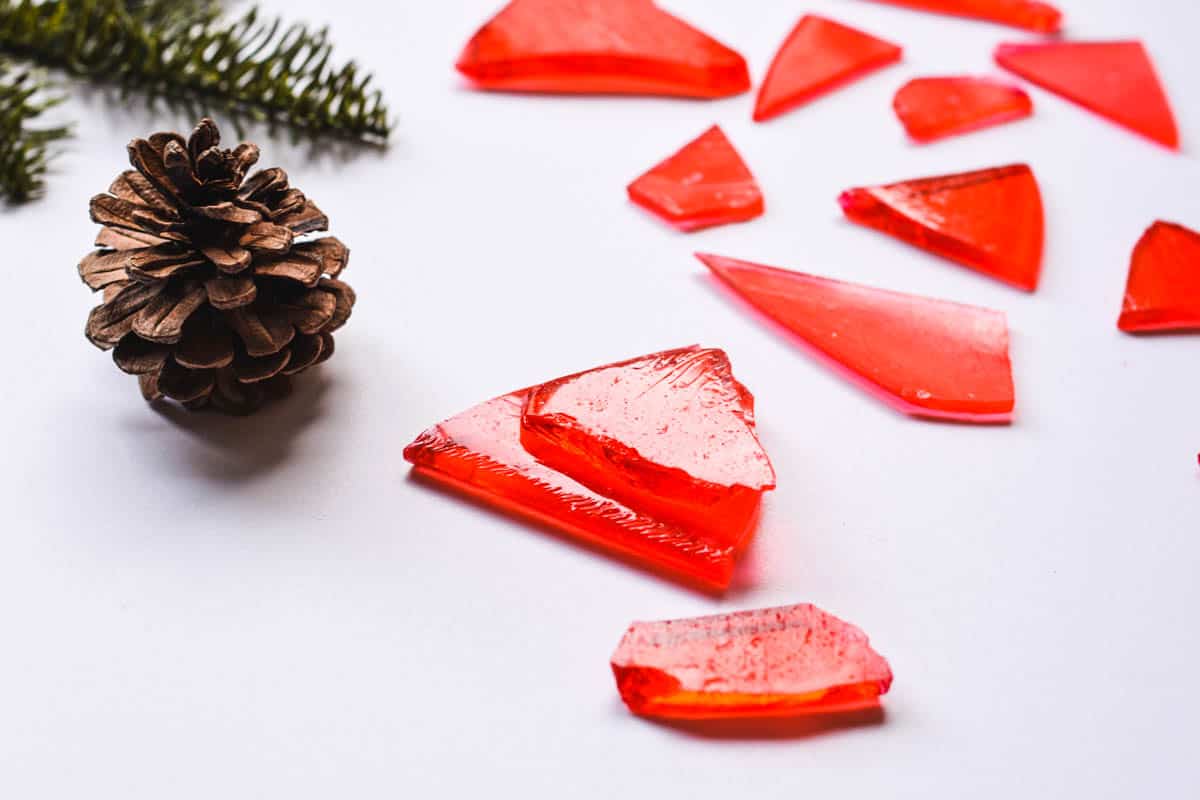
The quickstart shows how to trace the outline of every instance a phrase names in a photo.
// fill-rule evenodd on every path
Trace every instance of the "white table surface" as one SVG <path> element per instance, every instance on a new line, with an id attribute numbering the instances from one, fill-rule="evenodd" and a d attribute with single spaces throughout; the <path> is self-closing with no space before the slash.
<path id="1" fill-rule="evenodd" d="M 8 282 L 0 596 L 0 789 L 9 798 L 729 797 L 1186 797 L 1196 790 L 1200 581 L 1200 337 L 1127 337 L 1115 329 L 1132 244 L 1156 217 L 1200 227 L 1200 97 L 1195 46 L 1200 7 L 1184 0 L 1060 0 L 1074 38 L 1143 38 L 1167 84 L 1183 133 L 1184 155 L 1174 155 L 1036 88 L 1035 119 L 926 147 L 909 145 L 889 108 L 893 91 L 914 75 L 990 72 L 994 44 L 1034 38 L 1020 31 L 849 0 L 799 3 L 674 0 L 664 4 L 746 54 L 756 80 L 802 10 L 824 13 L 905 45 L 905 62 L 766 125 L 751 124 L 752 94 L 717 102 L 516 96 L 467 92 L 451 68 L 459 49 L 498 0 L 392 4 L 271 0 L 266 7 L 333 26 L 340 52 L 374 67 L 399 117 L 391 151 L 345 160 L 263 138 L 264 164 L 279 164 L 322 206 L 354 253 L 347 276 L 360 298 L 334 358 L 287 403 L 248 420 L 156 412 L 81 332 L 93 299 L 74 273 L 94 234 L 86 203 L 122 169 L 127 139 L 190 120 L 120 107 L 82 89 L 62 112 L 80 124 L 42 202 L 0 213 Z M 694 342 L 723 347 L 758 400 L 761 436 L 779 473 L 754 547 L 729 596 L 717 602 L 411 481 L 400 449 L 425 427 L 501 392 L 613 360 Z M 689 254 L 697 249 L 1006 310 L 1012 329 L 1019 416 L 1011 427 L 947 425 L 906 419 L 832 374 L 724 298 Z M 656 724 L 629 716 L 616 695 L 607 660 L 628 622 L 811 601 L 863 627 L 896 671 L 883 721 L 830 730 L 811 725 L 715 732 Z M 844 187 L 1016 162 L 1032 164 L 1045 195 L 1048 235 L 1042 288 L 1030 296 L 843 221 L 834 199 Z M 626 201 L 624 183 L 718 121 L 761 180 L 769 210 L 761 220 L 689 236 L 674 233 Z"/>

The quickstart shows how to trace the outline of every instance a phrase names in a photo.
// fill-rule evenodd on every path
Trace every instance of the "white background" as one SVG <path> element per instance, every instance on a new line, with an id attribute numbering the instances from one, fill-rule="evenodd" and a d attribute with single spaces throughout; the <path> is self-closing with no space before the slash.
<path id="1" fill-rule="evenodd" d="M 1060 0 L 1074 38 L 1144 38 L 1174 102 L 1185 150 L 1176 156 L 1035 88 L 1035 119 L 926 147 L 909 145 L 889 108 L 893 91 L 914 75 L 990 72 L 994 44 L 1034 38 L 1020 31 L 849 0 L 815 2 L 672 0 L 663 4 L 745 53 L 756 81 L 802 11 L 822 12 L 906 46 L 904 62 L 768 124 L 751 124 L 752 94 L 718 102 L 492 95 L 465 90 L 451 67 L 462 45 L 498 2 L 270 1 L 267 8 L 333 26 L 339 52 L 374 67 L 399 119 L 390 151 L 344 159 L 263 138 L 264 165 L 279 163 L 322 206 L 354 253 L 347 276 L 361 299 L 334 358 L 287 403 L 246 420 L 154 410 L 81 332 L 93 300 L 74 272 L 94 233 L 86 203 L 123 168 L 129 138 L 194 121 L 120 106 L 81 88 L 62 114 L 81 123 L 41 202 L 0 214 L 7 274 L 3 495 L 6 523 L 0 542 L 0 793 L 12 798 L 725 797 L 1190 797 L 1200 784 L 1196 747 L 1200 524 L 1200 340 L 1193 336 L 1130 338 L 1115 328 L 1132 244 L 1156 217 L 1200 226 L 1200 98 L 1194 42 L 1200 8 L 1188 1 Z M 756 543 L 729 596 L 717 602 L 409 480 L 400 450 L 425 427 L 504 391 L 617 359 L 693 342 L 723 347 L 758 400 L 761 437 L 779 472 Z M 690 253 L 698 249 L 1006 310 L 1011 322 L 1019 417 L 1010 428 L 910 421 L 844 382 L 719 294 Z M 896 671 L 885 720 L 825 731 L 821 725 L 719 730 L 665 726 L 631 717 L 619 702 L 606 661 L 628 623 L 809 600 L 863 627 Z M 1032 164 L 1046 197 L 1047 248 L 1041 289 L 1029 296 L 843 221 L 834 199 L 844 187 L 1016 162 Z M 627 204 L 625 183 L 717 121 L 761 180 L 769 210 L 759 221 L 686 236 Z"/>

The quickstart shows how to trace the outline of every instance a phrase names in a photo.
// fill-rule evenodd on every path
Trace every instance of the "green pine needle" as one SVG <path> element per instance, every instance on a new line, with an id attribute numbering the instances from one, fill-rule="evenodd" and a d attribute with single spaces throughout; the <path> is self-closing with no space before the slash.
<path id="1" fill-rule="evenodd" d="M 46 110 L 64 99 L 50 90 L 44 79 L 25 70 L 18 69 L 0 58 L 0 197 L 9 203 L 21 203 L 34 197 L 43 189 L 43 180 L 50 156 L 50 144 L 69 135 L 67 127 L 29 128 L 26 123 L 38 117 Z"/>
<path id="2" fill-rule="evenodd" d="M 313 30 L 302 24 L 285 25 L 280 19 L 266 19 L 255 7 L 233 22 L 223 17 L 217 0 L 0 0 L 0 52 L 62 69 L 74 75 L 146 93 L 149 98 L 286 125 L 306 132 L 337 135 L 374 143 L 385 141 L 390 132 L 389 114 L 379 90 L 372 85 L 372 77 L 352 62 L 335 65 L 327 29 Z"/>

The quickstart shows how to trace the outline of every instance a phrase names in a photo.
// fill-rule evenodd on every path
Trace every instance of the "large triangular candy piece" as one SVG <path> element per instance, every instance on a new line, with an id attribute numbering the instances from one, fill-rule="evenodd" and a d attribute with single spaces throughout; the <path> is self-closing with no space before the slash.
<path id="1" fill-rule="evenodd" d="M 963 76 L 920 78 L 912 80 L 899 89 L 893 100 L 893 107 L 911 139 L 921 142 L 927 142 L 1027 117 L 1032 113 L 1032 103 L 1027 93 L 1020 88 L 989 79 Z"/>
<path id="2" fill-rule="evenodd" d="M 1145 232 L 1133 252 L 1123 308 L 1118 324 L 1121 330 L 1132 332 L 1144 332 L 1178 330 L 1200 330 L 1200 234 L 1178 224 L 1157 221 Z"/>
<path id="3" fill-rule="evenodd" d="M 512 0 L 499 14 L 483 26 L 468 43 L 457 63 L 457 69 L 481 88 L 495 90 L 566 93 L 608 93 L 667 95 L 713 98 L 738 94 L 750 88 L 748 72 L 742 56 L 705 34 L 658 8 L 651 0 Z"/>
<path id="4" fill-rule="evenodd" d="M 892 672 L 886 660 L 870 647 L 868 638 L 860 629 L 808 604 L 652 623 L 634 623 L 627 631 L 610 661 L 622 699 L 633 713 L 646 716 L 683 719 L 706 719 L 772 717 L 837 712 L 876 707 L 892 684 Z"/>
<path id="5" fill-rule="evenodd" d="M 732 378 L 723 352 L 692 347 L 651 355 L 519 391 L 481 404 L 426 431 L 403 452 L 418 473 L 462 491 L 491 505 L 541 522 L 597 546 L 631 558 L 710 589 L 724 590 L 731 579 L 736 558 L 752 534 L 762 490 L 769 488 L 763 475 L 773 477 L 753 435 L 752 396 Z M 706 508 L 728 526 L 678 524 L 655 513 L 668 507 L 672 519 L 698 519 Z M 706 434 L 722 437 L 730 452 L 715 454 L 716 465 L 704 461 L 712 442 L 687 452 Z M 675 494 L 636 504 L 623 501 L 645 499 L 642 474 Z M 534 431 L 523 431 L 522 415 L 535 396 Z M 532 441 L 553 465 L 526 450 L 525 440 Z M 679 486 L 693 485 L 697 495 L 681 499 Z M 591 404 L 598 416 L 584 415 L 575 404 Z M 603 453 L 593 435 L 602 436 L 613 452 Z M 620 414 L 620 410 L 640 412 L 640 418 Z M 685 408 L 683 397 L 692 397 L 694 406 Z M 618 450 L 625 461 L 611 460 Z"/>
<path id="6" fill-rule="evenodd" d="M 700 259 L 742 298 L 807 343 L 891 404 L 915 416 L 988 423 L 1009 421 L 1015 404 L 1005 316 L 1002 312 L 863 286 L 711 255 L 697 254 Z"/>
<path id="7" fill-rule="evenodd" d="M 876 1 L 944 14 L 981 19 L 1044 33 L 1055 33 L 1061 28 L 1062 14 L 1058 9 L 1049 4 L 1032 0 L 876 0 Z"/>
<path id="8" fill-rule="evenodd" d="M 823 93 L 900 59 L 902 52 L 900 47 L 828 19 L 814 15 L 806 15 L 799 22 L 778 51 L 760 88 L 754 113 L 755 121 L 765 121 L 804 103 Z"/>
<path id="9" fill-rule="evenodd" d="M 776 486 L 771 464 L 755 434 L 753 397 L 733 375 L 727 355 L 718 349 L 672 351 L 585 372 L 541 385 L 531 391 L 523 417 L 522 444 L 542 462 L 628 506 L 734 546 L 740 546 L 752 530 L 762 492 Z"/>
<path id="10" fill-rule="evenodd" d="M 849 219 L 1028 291 L 1035 291 L 1040 276 L 1044 230 L 1043 211 L 1039 188 L 1031 169 L 1025 165 L 1011 165 L 959 174 L 906 181 L 888 185 L 847 190 L 838 199 L 844 213 Z"/>
<path id="11" fill-rule="evenodd" d="M 737 152 L 719 127 L 713 126 L 698 138 L 630 184 L 627 190 L 631 200 L 661 217 L 674 227 L 684 231 L 692 231 L 721 224 L 745 221 L 760 216 L 764 208 L 762 194 L 753 176 Z"/>
<path id="12" fill-rule="evenodd" d="M 1002 44 L 996 49 L 995 58 L 999 64 L 1028 80 L 1169 148 L 1177 148 L 1179 143 L 1177 126 L 1168 100 L 1149 57 L 1141 43 L 1136 41 L 1109 42 L 1058 42 L 1034 44 Z"/>

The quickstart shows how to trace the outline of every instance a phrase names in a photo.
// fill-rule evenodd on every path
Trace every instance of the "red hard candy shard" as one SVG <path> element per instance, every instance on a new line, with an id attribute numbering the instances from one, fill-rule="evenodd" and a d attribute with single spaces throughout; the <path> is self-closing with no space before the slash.
<path id="1" fill-rule="evenodd" d="M 911 138 L 921 143 L 1027 117 L 1032 113 L 1032 103 L 1027 93 L 1019 88 L 984 78 L 964 77 L 916 78 L 903 86 L 894 97 L 893 108 Z"/>
<path id="2" fill-rule="evenodd" d="M 1200 329 L 1200 234 L 1178 224 L 1158 221 L 1146 231 L 1134 249 L 1123 308 L 1118 324 L 1121 330 L 1135 332 Z"/>
<path id="3" fill-rule="evenodd" d="M 462 491 L 498 508 L 539 521 L 588 542 L 711 589 L 725 589 L 731 580 L 736 557 L 751 534 L 762 490 L 769 488 L 763 476 L 774 478 L 753 434 L 752 397 L 731 375 L 723 352 L 692 347 L 651 355 L 526 389 L 483 403 L 425 432 L 403 452 L 418 473 Z M 657 509 L 669 507 L 679 519 L 697 519 L 705 508 L 728 524 L 681 525 L 656 515 Z M 643 473 L 673 494 L 635 505 L 632 501 L 645 499 Z M 524 432 L 522 418 L 535 395 L 537 409 L 553 409 L 550 414 L 531 414 L 537 429 Z M 703 461 L 717 443 L 700 439 L 715 434 L 729 451 L 716 454 L 713 465 Z M 554 465 L 531 454 L 522 441 L 531 441 Z M 680 499 L 683 486 L 697 487 L 696 497 Z M 600 432 L 609 453 L 587 435 Z M 564 408 L 571 408 L 579 415 L 569 420 Z"/>
<path id="4" fill-rule="evenodd" d="M 514 0 L 472 37 L 457 62 L 457 69 L 483 89 L 533 92 L 645 94 L 713 98 L 738 94 L 750 88 L 748 70 L 741 55 L 684 22 L 659 9 L 651 0 Z"/>
<path id="5" fill-rule="evenodd" d="M 1048 4 L 1031 0 L 875 0 L 882 2 L 928 11 L 991 21 L 1042 33 L 1057 33 L 1061 27 L 1062 15 L 1058 9 Z"/>
<path id="6" fill-rule="evenodd" d="M 701 253 L 697 256 L 737 294 L 900 410 L 915 416 L 988 423 L 1009 421 L 1015 404 L 1005 315 L 992 310 L 878 289 Z"/>
<path id="7" fill-rule="evenodd" d="M 690 719 L 784 716 L 844 711 L 876 707 L 892 683 L 892 673 L 886 660 L 872 649 L 863 631 L 811 605 L 801 605 L 672 621 L 632 624 L 614 653 L 611 664 L 622 699 L 633 713 L 647 716 Z"/>
<path id="8" fill-rule="evenodd" d="M 1177 126 L 1169 102 L 1147 53 L 1139 41 L 1118 41 L 1114 42 L 1058 42 L 1034 44 L 1002 44 L 996 50 L 995 59 L 1002 66 L 1028 80 L 1169 148 L 1177 148 L 1179 143 Z"/>
<path id="9" fill-rule="evenodd" d="M 799 22 L 777 52 L 759 92 L 753 118 L 757 121 L 767 120 L 805 103 L 819 95 L 900 59 L 902 51 L 898 46 L 825 18 L 807 14 Z"/>
<path id="10" fill-rule="evenodd" d="M 754 433 L 753 396 L 734 378 L 726 354 L 712 349 L 674 351 L 574 375 L 541 385 L 530 392 L 523 419 L 522 444 L 542 462 L 617 501 L 670 523 L 701 532 L 710 539 L 740 547 L 752 530 L 763 491 L 775 488 L 775 477 L 768 458 Z"/>
<path id="11" fill-rule="evenodd" d="M 874 229 L 1028 291 L 1036 290 L 1040 274 L 1044 231 L 1042 201 L 1035 177 L 1027 165 L 1013 165 L 959 174 L 914 180 L 882 186 L 850 189 L 838 198 L 845 215 L 854 222 Z"/>
<path id="12" fill-rule="evenodd" d="M 757 182 L 737 152 L 719 127 L 715 126 L 640 177 L 628 186 L 628 193 L 631 200 L 656 214 L 681 231 L 691 231 L 722 224 L 749 220 L 762 215 L 764 208 L 763 198 Z"/>

